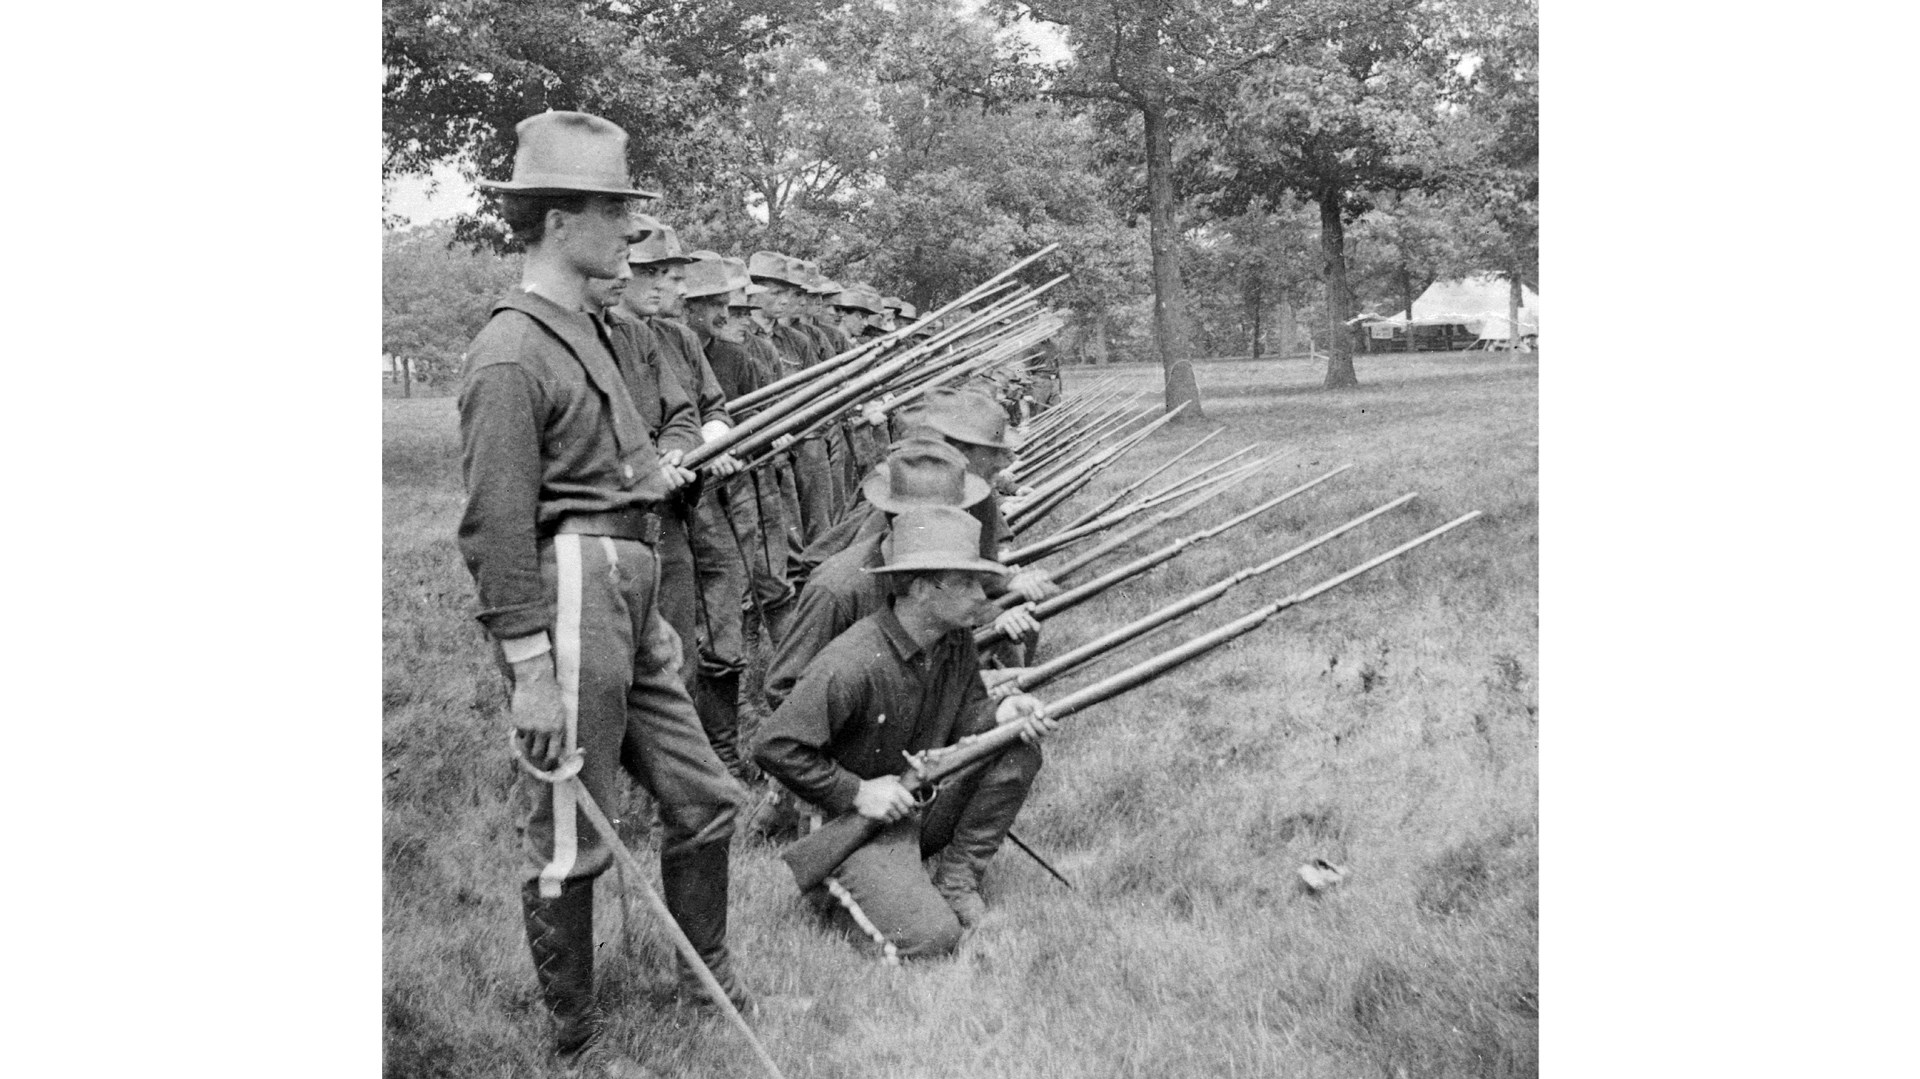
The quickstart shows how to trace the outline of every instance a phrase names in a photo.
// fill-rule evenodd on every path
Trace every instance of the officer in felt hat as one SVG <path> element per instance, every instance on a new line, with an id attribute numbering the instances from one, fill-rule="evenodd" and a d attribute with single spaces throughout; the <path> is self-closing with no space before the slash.
<path id="1" fill-rule="evenodd" d="M 590 308 L 589 280 L 618 277 L 632 227 L 627 201 L 658 196 L 634 186 L 627 176 L 627 134 L 603 118 L 576 112 L 548 112 L 521 122 L 512 179 L 481 185 L 502 194 L 504 217 L 527 251 L 520 286 L 499 301 L 469 349 L 459 405 L 466 498 L 457 541 L 479 592 L 480 620 L 511 674 L 510 718 L 519 752 L 536 768 L 577 767 L 579 780 L 602 808 L 613 806 L 623 765 L 662 804 L 661 869 L 667 906 L 730 995 L 745 1000 L 726 949 L 729 846 L 739 792 L 705 737 L 677 671 L 678 643 L 656 608 L 658 505 L 694 477 L 677 462 L 697 441 L 655 442 L 628 389 L 604 325 Z M 611 863 L 610 851 L 573 802 L 572 787 L 521 773 L 515 797 L 521 849 L 525 856 L 524 921 L 542 996 L 558 1022 L 555 1047 L 569 1067 L 606 1075 L 646 1074 L 603 1042 L 604 1021 L 593 991 L 592 886 Z"/>
<path id="2" fill-rule="evenodd" d="M 755 754 L 762 768 L 805 801 L 832 815 L 852 811 L 885 824 L 880 834 L 849 857 L 810 898 L 818 910 L 892 960 L 945 955 L 985 916 L 979 881 L 1023 805 L 1040 765 L 1039 741 L 1057 728 L 1032 697 L 1012 694 L 995 707 L 982 683 L 971 631 L 987 606 L 984 582 L 1004 576 L 1005 567 L 979 556 L 979 522 L 959 508 L 913 506 L 896 516 L 884 548 L 884 562 L 865 571 L 883 580 L 891 598 L 824 647 L 769 721 Z M 904 753 L 941 748 L 1006 722 L 1025 724 L 1022 741 L 980 772 L 943 790 L 923 814 L 896 778 Z M 922 859 L 935 859 L 930 880 Z"/>

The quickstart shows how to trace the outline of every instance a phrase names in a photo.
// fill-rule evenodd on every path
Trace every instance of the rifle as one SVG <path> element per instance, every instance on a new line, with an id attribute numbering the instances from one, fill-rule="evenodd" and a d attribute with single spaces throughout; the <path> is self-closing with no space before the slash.
<path id="1" fill-rule="evenodd" d="M 1354 466 L 1347 464 L 1307 482 L 1211 528 L 1200 530 L 1089 581 L 1035 603 L 1032 612 L 1034 619 L 1044 619 L 1080 604 L 1110 587 L 1170 560 L 1195 544 L 1216 536 L 1330 479 Z M 975 631 L 976 646 L 985 647 L 1005 637 L 998 626 L 990 624 Z"/>
<path id="2" fill-rule="evenodd" d="M 1136 620 L 1043 663 L 1028 668 L 1019 675 L 993 688 L 995 695 L 1002 696 L 1015 690 L 1024 691 L 1046 684 L 1098 657 L 1213 602 L 1241 583 L 1269 572 L 1414 499 L 1417 495 L 1408 493 L 1263 563 L 1240 570 Z"/>
<path id="3" fill-rule="evenodd" d="M 1236 485 L 1255 474 L 1267 464 L 1287 455 L 1283 452 L 1241 466 L 1198 482 L 1180 481 L 1161 494 L 1115 511 L 1086 524 L 1059 531 L 1024 547 L 1002 553 L 1001 562 L 1008 565 L 1024 564 L 1053 555 L 1071 545 L 1168 501 L 1191 496 L 1211 487 L 1216 493 Z M 1177 514 L 1194 503 L 1185 503 L 1182 508 L 1155 515 L 1154 521 L 1168 520 L 1167 513 Z M 1212 470 L 1211 466 L 1187 478 L 1195 481 L 1203 472 Z M 1257 443 L 1233 456 L 1238 456 L 1259 447 Z M 1111 549 L 1111 545 L 1103 545 L 1103 549 Z"/>
<path id="4" fill-rule="evenodd" d="M 1305 602 L 1481 515 L 1478 509 L 1308 589 L 1262 607 L 1175 648 L 1163 652 L 1100 681 L 1040 706 L 1047 716 L 1060 719 L 1131 690 L 1258 627 L 1279 612 Z M 1012 722 L 964 739 L 952 746 L 907 757 L 909 768 L 897 779 L 922 805 L 931 800 L 942 783 L 987 764 L 1017 741 L 1026 724 Z M 883 827 L 881 823 L 851 811 L 828 822 L 813 833 L 788 846 L 781 854 L 803 892 L 819 885 Z"/>
<path id="5" fill-rule="evenodd" d="M 1062 532 L 1094 519 L 1121 503 L 1125 498 L 1226 430 L 1223 426 L 1204 436 L 1186 449 L 1166 461 L 1096 507 L 1087 511 L 1061 528 Z"/>

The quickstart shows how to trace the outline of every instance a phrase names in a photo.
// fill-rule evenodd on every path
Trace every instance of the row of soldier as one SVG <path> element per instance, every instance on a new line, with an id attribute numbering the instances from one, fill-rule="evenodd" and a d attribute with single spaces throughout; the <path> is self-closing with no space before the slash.
<path id="1" fill-rule="evenodd" d="M 552 111 L 522 122 L 512 180 L 486 183 L 527 252 L 521 288 L 502 298 L 469 351 L 460 404 L 466 503 L 459 544 L 480 593 L 480 618 L 510 673 L 509 713 L 525 770 L 514 800 L 526 867 L 523 919 L 543 997 L 557 1019 L 556 1049 L 570 1069 L 601 1074 L 646 1074 L 603 1042 L 604 1019 L 593 993 L 592 882 L 611 865 L 609 839 L 585 824 L 570 778 L 598 805 L 619 806 L 624 772 L 652 796 L 666 906 L 728 1001 L 709 1000 L 684 965 L 681 985 L 692 1003 L 752 1012 L 754 1005 L 727 948 L 729 837 L 767 772 L 787 795 L 770 828 L 855 811 L 885 829 L 806 898 L 817 912 L 891 959 L 945 954 L 985 915 L 978 885 L 1040 770 L 1039 742 L 1055 725 L 1029 696 L 990 697 L 972 632 L 989 615 L 1010 644 L 984 665 L 1017 668 L 1040 629 L 1027 605 L 1056 591 L 1045 570 L 1010 571 L 998 562 L 1016 421 L 1033 405 L 1021 378 L 933 392 L 890 414 L 884 402 L 790 440 L 761 468 L 722 453 L 691 471 L 682 460 L 735 425 L 728 402 L 838 355 L 918 313 L 861 285 L 842 289 L 805 261 L 765 250 L 743 260 L 681 249 L 670 227 L 629 210 L 631 200 L 659 197 L 627 179 L 625 132 L 596 116 Z M 1019 724 L 1023 744 L 919 812 L 896 778 L 902 752 L 936 749 L 1001 724 Z M 762 699 L 742 696 L 749 657 L 770 652 Z M 741 705 L 766 713 L 751 746 L 741 745 Z"/>

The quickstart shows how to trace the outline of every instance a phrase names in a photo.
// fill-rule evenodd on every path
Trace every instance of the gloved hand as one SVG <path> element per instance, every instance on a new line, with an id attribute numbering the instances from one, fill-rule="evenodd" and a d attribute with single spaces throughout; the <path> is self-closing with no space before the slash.
<path id="1" fill-rule="evenodd" d="M 565 716 L 555 670 L 554 654 L 549 650 L 511 664 L 512 686 L 509 704 L 509 716 L 528 759 L 538 767 L 549 770 L 557 766 L 564 747 L 564 730 Z"/>

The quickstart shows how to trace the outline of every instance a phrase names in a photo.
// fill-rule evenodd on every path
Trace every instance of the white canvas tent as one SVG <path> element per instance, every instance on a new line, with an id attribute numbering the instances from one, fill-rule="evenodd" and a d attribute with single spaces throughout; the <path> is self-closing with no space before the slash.
<path id="1" fill-rule="evenodd" d="M 1480 344 L 1507 341 L 1511 335 L 1508 327 L 1510 286 L 1507 279 L 1493 276 L 1476 276 L 1457 280 L 1434 282 L 1414 301 L 1411 314 L 1403 311 L 1380 321 L 1398 326 L 1447 324 L 1464 325 L 1478 336 Z M 1538 335 L 1539 331 L 1539 296 L 1534 290 L 1522 285 L 1522 304 L 1519 310 L 1519 332 L 1522 337 Z"/>

